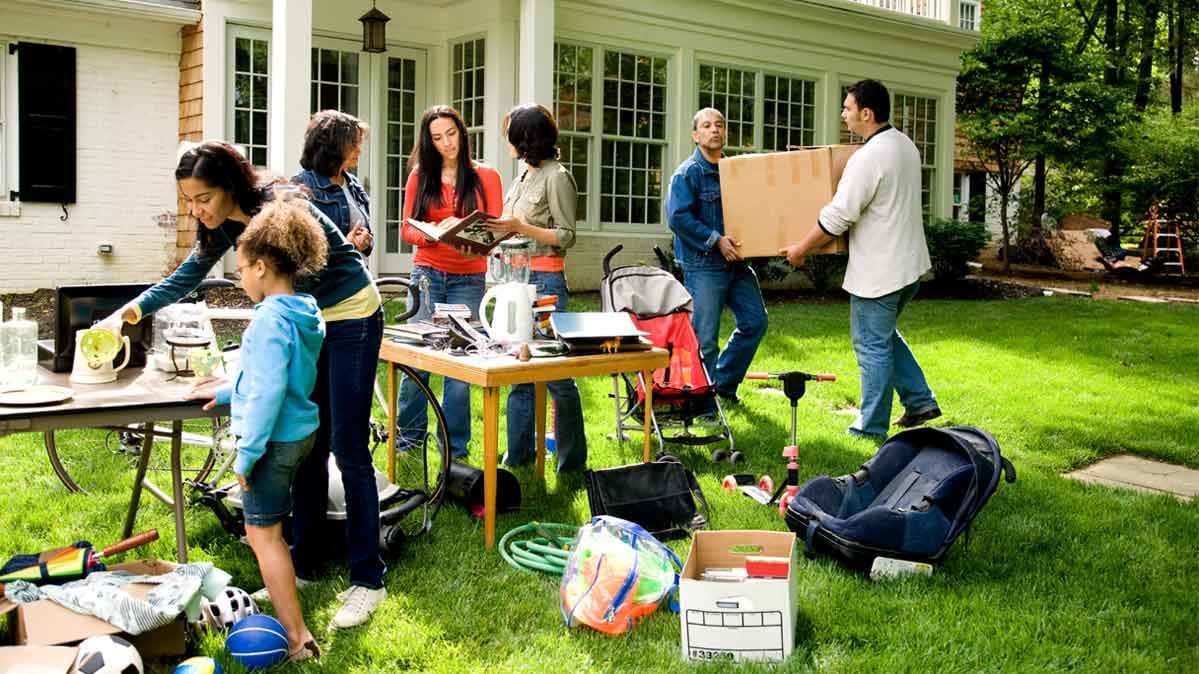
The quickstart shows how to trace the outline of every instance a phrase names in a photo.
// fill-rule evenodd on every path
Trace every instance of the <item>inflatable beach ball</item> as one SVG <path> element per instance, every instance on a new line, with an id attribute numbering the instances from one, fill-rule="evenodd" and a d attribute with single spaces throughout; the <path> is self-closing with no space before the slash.
<path id="1" fill-rule="evenodd" d="M 226 648 L 234 659 L 250 670 L 263 669 L 286 659 L 288 652 L 288 641 L 286 631 L 280 622 L 271 616 L 259 614 L 243 618 L 234 624 L 225 641 Z"/>
<path id="2" fill-rule="evenodd" d="M 219 663 L 209 657 L 203 656 L 199 656 L 186 659 L 174 668 L 173 674 L 223 674 L 223 670 Z"/>
<path id="3" fill-rule="evenodd" d="M 142 674 L 144 671 L 142 659 L 139 653 L 131 643 L 117 636 L 106 635 L 91 637 L 80 643 L 73 671 L 83 674 Z"/>

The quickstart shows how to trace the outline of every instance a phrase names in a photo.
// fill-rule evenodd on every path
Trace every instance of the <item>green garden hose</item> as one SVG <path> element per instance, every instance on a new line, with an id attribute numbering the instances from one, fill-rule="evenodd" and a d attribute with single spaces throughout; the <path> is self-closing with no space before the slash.
<path id="1" fill-rule="evenodd" d="M 572 525 L 553 523 L 541 523 L 535 521 L 508 531 L 500 541 L 499 551 L 503 559 L 514 568 L 528 573 L 541 572 L 556 576 L 562 575 L 571 551 L 575 543 L 578 527 Z M 534 534 L 531 538 L 517 539 L 518 536 Z"/>

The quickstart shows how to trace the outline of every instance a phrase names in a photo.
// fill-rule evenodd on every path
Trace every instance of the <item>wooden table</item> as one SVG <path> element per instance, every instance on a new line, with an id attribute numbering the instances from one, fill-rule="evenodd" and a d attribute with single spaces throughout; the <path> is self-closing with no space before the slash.
<path id="1" fill-rule="evenodd" d="M 168 501 L 174 512 L 177 556 L 180 563 L 186 563 L 187 559 L 181 456 L 184 420 L 229 415 L 227 404 L 206 412 L 202 408 L 204 401 L 184 400 L 183 396 L 192 387 L 193 379 L 177 377 L 157 370 L 128 368 L 119 372 L 116 382 L 94 385 L 71 383 L 68 373 L 55 373 L 39 367 L 38 383 L 69 387 L 75 391 L 74 397 L 62 404 L 30 407 L 0 406 L 0 436 L 21 432 L 41 432 L 48 434 L 59 429 L 86 428 L 142 424 L 146 427 L 122 538 L 132 536 L 155 435 L 152 421 L 170 421 L 172 499 Z"/>
<path id="2" fill-rule="evenodd" d="M 380 350 L 380 359 L 388 363 L 388 416 L 392 432 L 388 435 L 389 476 L 395 480 L 395 436 L 398 386 L 397 370 L 399 364 L 460 380 L 484 388 L 483 403 L 485 544 L 488 549 L 495 545 L 496 490 L 498 453 L 499 388 L 506 385 L 534 384 L 534 398 L 536 447 L 535 474 L 539 480 L 544 479 L 546 382 L 555 380 L 633 372 L 638 372 L 645 382 L 652 382 L 652 371 L 668 365 L 669 354 L 662 349 L 579 356 L 537 358 L 524 362 L 510 356 L 455 356 L 443 351 L 391 341 L 385 338 Z M 646 414 L 644 429 L 644 461 L 651 459 L 651 416 Z M 645 408 L 652 406 L 652 387 L 646 386 Z"/>

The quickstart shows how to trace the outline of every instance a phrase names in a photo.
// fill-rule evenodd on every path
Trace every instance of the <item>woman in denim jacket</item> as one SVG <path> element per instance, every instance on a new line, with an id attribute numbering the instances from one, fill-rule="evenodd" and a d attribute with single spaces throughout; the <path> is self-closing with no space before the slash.
<path id="1" fill-rule="evenodd" d="M 513 232 L 534 241 L 530 280 L 541 295 L 557 295 L 556 311 L 566 311 L 568 298 L 564 259 L 566 252 L 575 242 L 577 189 L 573 176 L 557 159 L 558 130 L 552 114 L 542 105 L 527 104 L 514 108 L 504 119 L 503 127 L 513 156 L 525 162 L 522 172 L 510 189 L 504 203 L 504 217 L 490 222 L 489 227 L 497 233 Z M 554 405 L 554 431 L 558 454 L 558 473 L 581 471 L 586 466 L 587 450 L 580 395 L 573 378 L 548 382 L 547 388 Z M 534 393 L 532 384 L 511 386 L 507 407 L 508 448 L 504 461 L 509 466 L 523 465 L 534 458 Z"/>
<path id="2" fill-rule="evenodd" d="M 373 235 L 370 225 L 369 198 L 358 179 L 349 169 L 356 168 L 368 128 L 365 123 L 353 116 L 336 110 L 324 110 L 313 115 L 307 128 L 300 164 L 304 170 L 293 177 L 293 181 L 304 185 L 311 191 L 313 204 L 341 230 L 351 244 L 365 257 L 369 257 L 373 249 Z"/>

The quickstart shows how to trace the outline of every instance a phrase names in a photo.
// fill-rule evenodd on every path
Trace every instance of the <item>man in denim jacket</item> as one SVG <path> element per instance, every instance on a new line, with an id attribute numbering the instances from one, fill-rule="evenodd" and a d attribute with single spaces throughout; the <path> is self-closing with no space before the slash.
<path id="1" fill-rule="evenodd" d="M 726 138 L 725 119 L 720 111 L 706 107 L 694 115 L 692 138 L 697 147 L 693 155 L 682 163 L 672 176 L 667 203 L 668 224 L 674 235 L 675 258 L 684 271 L 684 284 L 694 299 L 692 319 L 706 367 L 719 395 L 728 402 L 739 402 L 736 391 L 745 374 L 767 329 L 767 317 L 756 275 L 740 254 L 739 243 L 725 235 L 718 168 Z M 721 313 L 726 304 L 734 314 L 736 326 L 723 351 L 718 352 L 718 337 Z"/>

